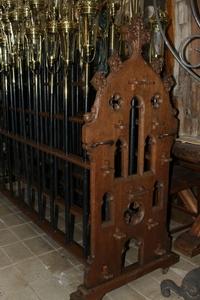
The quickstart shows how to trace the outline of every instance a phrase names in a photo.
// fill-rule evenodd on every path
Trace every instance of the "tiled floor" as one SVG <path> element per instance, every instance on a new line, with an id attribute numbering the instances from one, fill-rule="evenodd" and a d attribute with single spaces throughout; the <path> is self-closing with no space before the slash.
<path id="1" fill-rule="evenodd" d="M 71 292 L 75 290 L 78 285 L 82 283 L 83 275 L 83 265 L 78 262 L 74 257 L 52 240 L 9 202 L 5 197 L 0 194 L 0 300 L 68 300 Z M 171 268 L 167 275 L 163 275 L 159 269 L 141 278 L 106 295 L 103 300 L 141 300 L 148 299 L 157 300 L 166 299 L 161 296 L 160 291 L 160 283 L 163 279 L 168 278 L 175 280 L 178 285 L 186 273 L 200 264 L 200 255 L 193 259 L 187 258 L 182 256 L 180 262 Z M 170 299 L 174 300 L 179 299 L 176 295 L 172 295 Z"/>

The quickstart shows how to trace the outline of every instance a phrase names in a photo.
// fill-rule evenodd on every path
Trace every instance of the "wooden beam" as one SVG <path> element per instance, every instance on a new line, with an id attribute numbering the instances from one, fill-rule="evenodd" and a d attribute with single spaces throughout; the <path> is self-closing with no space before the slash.
<path id="1" fill-rule="evenodd" d="M 198 213 L 198 209 L 197 200 L 192 191 L 190 190 L 192 189 L 187 189 L 180 191 L 178 194 L 178 195 L 183 202 L 185 206 L 189 211 L 190 212 L 197 214 Z"/>

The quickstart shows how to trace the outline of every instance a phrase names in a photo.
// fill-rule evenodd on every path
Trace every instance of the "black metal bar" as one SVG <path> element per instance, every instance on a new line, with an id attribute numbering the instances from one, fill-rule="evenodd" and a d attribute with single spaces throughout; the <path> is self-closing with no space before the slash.
<path id="1" fill-rule="evenodd" d="M 44 206 L 42 194 L 44 189 L 45 184 L 45 180 L 44 159 L 44 154 L 45 153 L 41 152 L 39 154 L 39 176 L 40 174 L 39 180 L 39 184 L 38 182 L 39 189 L 38 193 L 39 193 L 38 197 L 38 201 L 39 217 L 40 221 L 44 220 L 43 219 L 44 213 Z M 41 70 L 40 68 L 38 75 L 38 122 L 39 132 L 40 136 L 38 136 L 39 140 L 39 143 L 44 143 L 44 137 L 43 122 L 43 118 L 40 113 L 43 111 L 42 98 L 42 83 Z"/>
<path id="2" fill-rule="evenodd" d="M 52 150 L 53 148 L 54 142 L 53 131 L 54 119 L 53 121 L 54 107 L 54 74 L 53 70 L 50 70 L 50 79 L 49 98 L 49 146 Z M 54 163 L 55 161 L 53 156 L 51 155 L 49 156 L 50 176 L 50 215 L 51 223 L 53 227 L 55 226 L 54 217 L 55 216 L 54 213 Z"/>
<path id="3" fill-rule="evenodd" d="M 64 173 L 64 193 L 65 213 L 65 239 L 66 243 L 70 242 L 72 240 L 71 233 L 71 220 L 70 211 L 71 197 L 70 199 L 71 191 L 71 165 L 69 162 L 65 162 Z M 68 155 L 69 153 L 69 143 L 70 139 L 69 128 L 69 89 L 68 78 L 70 70 L 70 68 L 64 67 L 63 74 L 64 78 L 64 91 L 63 95 L 64 117 L 63 130 L 64 136 L 63 138 L 65 142 L 64 141 L 64 146 L 65 154 Z"/>
<path id="4" fill-rule="evenodd" d="M 32 189 L 31 188 L 33 184 L 33 166 L 34 164 L 33 159 L 33 155 L 34 149 L 33 151 L 32 147 L 29 147 L 30 157 L 29 174 L 30 185 L 30 189 L 28 197 L 28 198 L 29 205 L 32 209 L 33 207 Z M 31 71 L 29 65 L 26 66 L 27 84 L 27 90 L 28 106 L 28 110 L 31 111 L 32 109 L 32 104 L 31 106 L 32 101 L 31 84 Z M 28 135 L 30 140 L 33 140 L 33 133 L 32 115 L 30 114 L 28 114 Z"/>
<path id="5" fill-rule="evenodd" d="M 13 174 L 12 159 L 12 155 L 11 150 L 14 146 L 15 142 L 10 140 L 9 138 L 5 137 L 5 145 L 2 145 L 2 151 L 6 153 L 7 154 L 7 158 L 8 166 L 7 164 L 8 170 L 9 186 L 10 188 L 11 194 L 13 194 Z M 5 108 L 5 113 L 4 117 L 5 117 L 3 126 L 5 129 L 5 130 L 9 132 L 10 127 L 9 124 L 9 106 L 8 87 L 8 70 L 4 70 L 3 75 L 3 105 L 6 109 Z M 13 126 L 14 122 L 13 118 L 10 125 Z M 5 166 L 5 177 L 6 175 L 6 164 Z"/>
<path id="6" fill-rule="evenodd" d="M 39 123 L 40 125 L 39 118 L 39 70 L 36 70 L 35 74 L 34 72 L 34 110 L 35 122 L 34 132 L 36 144 L 39 145 L 40 140 Z M 35 180 L 37 188 L 37 197 L 38 197 L 37 201 L 38 207 L 39 219 L 42 220 L 43 211 L 42 210 L 42 200 L 41 181 L 40 162 L 40 153 L 39 148 L 36 152 L 36 172 L 37 176 Z"/>
<path id="7" fill-rule="evenodd" d="M 22 61 L 19 57 L 18 64 L 18 68 L 19 66 L 18 73 L 19 71 L 18 78 L 18 90 L 19 90 L 18 94 L 19 100 L 21 103 L 21 110 L 22 108 L 21 119 L 22 122 L 21 127 L 22 125 L 21 133 L 24 139 L 27 139 L 26 128 L 26 118 L 25 109 L 24 92 L 23 73 Z M 23 176 L 26 181 L 27 179 L 27 194 L 29 200 L 30 194 L 30 179 L 28 167 L 28 154 L 27 145 L 25 144 L 21 147 L 22 151 L 22 158 L 24 161 L 24 172 Z M 24 196 L 25 197 L 26 197 L 26 192 Z M 24 199 L 24 200 L 25 201 L 27 199 Z"/>

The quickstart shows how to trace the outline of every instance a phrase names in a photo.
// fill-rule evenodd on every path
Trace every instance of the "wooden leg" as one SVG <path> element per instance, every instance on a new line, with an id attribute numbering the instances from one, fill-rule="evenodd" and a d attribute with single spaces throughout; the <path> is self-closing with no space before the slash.
<path id="1" fill-rule="evenodd" d="M 196 219 L 191 229 L 186 232 L 182 233 L 176 240 L 174 244 L 175 248 L 175 249 L 184 254 L 192 257 L 197 255 L 200 254 L 200 214 Z M 200 194 L 198 190 L 198 192 L 197 199 L 194 195 L 191 190 L 187 189 L 178 193 L 184 204 L 187 208 L 190 211 L 194 213 L 199 213 L 199 206 Z"/>
<path id="2" fill-rule="evenodd" d="M 183 202 L 185 206 L 188 210 L 189 211 L 193 213 L 198 213 L 198 209 L 197 200 L 192 191 L 190 190 L 192 189 L 185 189 L 187 190 L 183 190 L 178 193 L 178 195 L 181 199 Z"/>
<path id="3" fill-rule="evenodd" d="M 196 238 L 200 238 L 200 215 L 199 215 L 196 220 L 191 229 L 190 234 L 196 237 Z"/>

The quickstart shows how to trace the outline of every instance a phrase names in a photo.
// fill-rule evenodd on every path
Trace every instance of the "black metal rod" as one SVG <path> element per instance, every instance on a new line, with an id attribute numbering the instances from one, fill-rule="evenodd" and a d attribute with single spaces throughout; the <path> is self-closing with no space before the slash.
<path id="1" fill-rule="evenodd" d="M 65 239 L 66 243 L 72 240 L 71 231 L 71 218 L 70 214 L 71 198 L 71 164 L 68 162 L 65 163 L 64 172 L 64 193 L 65 213 Z M 63 138 L 64 142 L 64 146 L 65 154 L 68 155 L 69 153 L 69 138 L 70 140 L 69 131 L 69 91 L 68 78 L 70 70 L 69 68 L 65 67 L 64 66 L 63 74 L 64 78 L 63 97 L 64 117 L 64 128 L 63 132 L 64 134 Z"/>
<path id="2" fill-rule="evenodd" d="M 43 152 L 42 151 L 39 155 L 40 160 L 39 163 L 39 170 L 40 174 L 39 183 L 39 197 L 38 201 L 39 215 L 40 220 L 42 220 L 44 216 L 45 212 L 44 211 L 44 206 L 42 194 L 44 190 L 45 182 L 45 171 L 44 166 L 45 160 L 45 156 Z M 42 78 L 40 70 L 38 74 L 38 109 L 39 133 L 40 133 L 39 142 L 43 144 L 44 142 L 44 135 L 43 122 L 43 118 L 39 113 L 41 113 L 43 110 L 42 99 Z"/>
<path id="3" fill-rule="evenodd" d="M 200 28 L 200 15 L 199 8 L 197 2 L 197 0 L 190 0 L 190 4 L 193 15 L 194 18 L 199 28 Z"/>
<path id="4" fill-rule="evenodd" d="M 19 102 L 21 99 L 22 117 L 21 115 L 22 123 L 22 137 L 23 135 L 24 139 L 27 139 L 26 128 L 26 118 L 25 109 L 24 92 L 23 73 L 22 61 L 19 57 L 19 62 L 18 60 L 19 66 L 19 72 L 18 76 L 19 78 L 18 87 L 19 91 L 18 95 L 20 99 L 19 98 Z M 31 188 L 30 183 L 30 179 L 28 165 L 28 152 L 27 145 L 25 144 L 21 147 L 22 151 L 22 155 L 24 160 L 24 167 L 25 165 L 24 172 L 24 177 L 27 181 L 27 194 L 28 200 L 30 196 L 31 198 L 31 194 L 30 192 Z M 23 200 L 26 201 L 26 199 Z M 25 196 L 26 198 L 26 193 Z"/>
<path id="5" fill-rule="evenodd" d="M 13 106 L 12 108 L 14 112 L 14 123 L 15 121 L 14 129 L 14 133 L 18 134 L 19 132 L 18 123 L 19 123 L 17 111 L 17 102 L 16 85 L 15 70 L 15 66 L 14 63 L 11 67 L 10 72 L 11 77 L 10 78 L 10 104 L 11 102 Z M 21 171 L 20 166 L 21 168 L 20 153 L 20 146 L 18 142 L 17 141 L 13 141 L 13 159 L 15 170 L 14 174 L 15 176 L 15 181 L 17 181 L 18 187 L 18 192 L 20 196 L 22 193 L 20 181 Z"/>
<path id="6" fill-rule="evenodd" d="M 35 130 L 34 135 L 35 133 L 35 138 L 36 144 L 40 145 L 39 144 L 40 139 L 39 126 L 39 95 L 38 91 L 39 87 L 39 72 L 37 69 L 36 72 L 34 74 L 34 106 Z M 40 152 L 38 149 L 36 152 L 36 165 L 37 175 L 36 182 L 38 194 L 38 200 L 37 198 L 39 218 L 41 221 L 43 213 L 41 204 L 42 202 L 41 182 L 40 161 Z"/>
<path id="7" fill-rule="evenodd" d="M 5 137 L 5 149 L 2 149 L 7 153 L 8 169 L 9 185 L 11 193 L 13 194 L 13 174 L 12 159 L 12 155 L 11 150 L 14 146 L 15 142 L 10 140 L 9 138 Z M 4 128 L 8 131 L 9 131 L 9 108 L 8 89 L 8 74 L 6 69 L 4 73 L 3 71 L 3 105 L 6 109 L 4 110 L 6 111 L 5 116 L 5 124 L 3 124 Z M 12 122 L 14 123 L 13 119 Z M 6 170 L 5 171 L 6 173 Z"/>
<path id="8" fill-rule="evenodd" d="M 49 146 L 52 150 L 53 148 L 54 143 L 53 145 L 54 140 L 53 133 L 53 128 L 54 120 L 53 122 L 54 106 L 54 73 L 52 69 L 50 72 L 50 79 L 49 98 Z M 54 162 L 55 160 L 53 156 L 51 154 L 49 158 L 50 162 L 49 164 L 50 168 L 50 213 L 51 223 L 53 227 L 55 226 L 54 217 L 55 217 L 54 212 Z"/>
<path id="9" fill-rule="evenodd" d="M 32 147 L 29 147 L 30 157 L 29 173 L 30 187 L 30 193 L 28 196 L 29 207 L 33 208 L 32 188 L 34 179 L 33 174 L 34 171 L 33 166 L 34 166 L 33 157 L 34 149 L 33 151 Z M 28 110 L 31 111 L 32 109 L 32 102 L 31 83 L 31 71 L 29 66 L 30 65 L 26 66 L 27 84 L 27 88 L 28 106 Z M 33 131 L 32 116 L 30 113 L 28 116 L 28 131 L 29 139 L 32 140 L 33 140 Z"/>
<path id="10" fill-rule="evenodd" d="M 59 213 L 58 206 L 56 210 L 55 207 L 55 199 L 57 198 L 58 194 L 58 162 L 56 157 L 54 157 L 53 162 L 53 194 L 54 200 L 53 198 L 54 212 L 54 224 L 55 228 L 57 228 L 57 224 L 58 216 Z M 59 77 L 59 72 L 56 72 L 55 81 L 55 87 L 53 105 L 53 113 L 54 115 L 58 113 L 59 97 L 58 83 Z M 58 120 L 55 118 L 53 118 L 53 138 L 54 136 L 53 147 L 54 149 L 58 148 L 59 142 L 59 133 L 57 130 Z"/>

